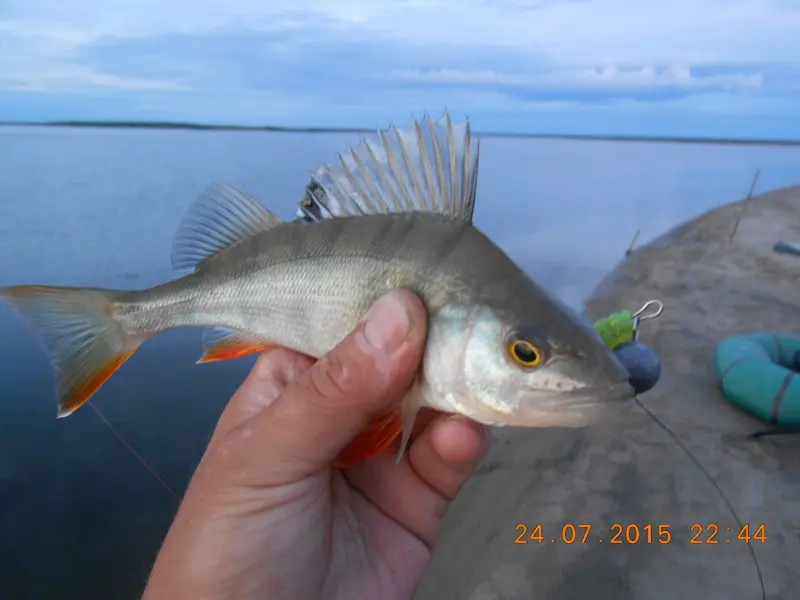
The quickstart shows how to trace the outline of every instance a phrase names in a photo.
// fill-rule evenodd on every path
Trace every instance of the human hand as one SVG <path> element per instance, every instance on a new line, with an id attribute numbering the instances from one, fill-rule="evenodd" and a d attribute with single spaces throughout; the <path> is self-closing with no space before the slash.
<path id="1" fill-rule="evenodd" d="M 335 469 L 330 464 L 370 419 L 400 401 L 413 380 L 422 354 L 426 331 L 426 313 L 420 300 L 409 291 L 397 290 L 376 303 L 365 321 L 319 362 L 283 348 L 264 353 L 224 411 L 154 565 L 143 600 L 277 599 L 284 600 L 387 600 L 410 599 L 428 563 L 444 512 L 488 448 L 488 437 L 482 426 L 462 417 L 421 411 L 408 451 L 396 466 L 397 441 L 394 450 L 348 469 Z"/>

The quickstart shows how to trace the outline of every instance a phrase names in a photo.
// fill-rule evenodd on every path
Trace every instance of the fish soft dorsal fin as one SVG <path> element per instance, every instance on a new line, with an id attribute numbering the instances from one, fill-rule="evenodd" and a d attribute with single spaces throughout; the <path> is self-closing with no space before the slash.
<path id="1" fill-rule="evenodd" d="M 372 214 L 423 212 L 463 219 L 471 221 L 476 197 L 479 156 L 479 141 L 472 142 L 469 121 L 454 126 L 446 110 L 443 117 L 434 122 L 427 113 L 421 122 L 414 120 L 410 126 L 399 129 L 394 126 L 378 134 L 379 140 L 362 140 L 358 147 L 339 154 L 334 164 L 324 164 L 313 175 L 309 190 L 317 210 L 306 212 L 316 220 Z"/>
<path id="2" fill-rule="evenodd" d="M 254 235 L 270 229 L 282 222 L 251 195 L 223 183 L 210 185 L 190 208 L 179 226 L 174 239 L 171 258 L 173 268 L 180 270 L 196 268 L 202 262 L 224 249 L 234 245 Z"/>

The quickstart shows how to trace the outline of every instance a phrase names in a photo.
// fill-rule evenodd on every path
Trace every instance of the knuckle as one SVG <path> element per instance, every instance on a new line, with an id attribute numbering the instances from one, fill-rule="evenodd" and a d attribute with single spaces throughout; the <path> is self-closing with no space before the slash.
<path id="1" fill-rule="evenodd" d="M 276 368 L 276 364 L 275 355 L 271 356 L 262 354 L 256 361 L 249 376 L 256 381 L 267 380 L 271 380 L 275 378 Z"/>
<path id="2" fill-rule="evenodd" d="M 308 371 L 308 381 L 309 391 L 321 400 L 339 399 L 344 398 L 358 390 L 358 366 L 351 361 L 347 361 L 334 353 L 324 356 L 314 367 Z"/>

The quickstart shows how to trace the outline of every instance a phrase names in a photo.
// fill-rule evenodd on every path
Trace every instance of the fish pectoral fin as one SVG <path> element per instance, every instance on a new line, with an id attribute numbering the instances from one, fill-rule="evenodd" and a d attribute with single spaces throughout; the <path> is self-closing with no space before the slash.
<path id="1" fill-rule="evenodd" d="M 321 165 L 314 174 L 306 191 L 307 196 L 301 204 L 304 213 L 318 220 L 348 216 L 422 212 L 472 221 L 476 196 L 479 159 L 479 141 L 472 141 L 469 121 L 454 125 L 446 110 L 443 117 L 434 122 L 427 114 L 421 122 L 414 120 L 409 126 L 399 129 L 393 125 L 386 131 L 380 131 L 378 140 L 362 140 L 358 147 L 338 155 L 334 163 Z"/>
<path id="2" fill-rule="evenodd" d="M 0 288 L 0 297 L 6 300 L 28 326 L 32 334 L 44 347 L 51 361 L 56 378 L 58 417 L 65 417 L 84 405 L 139 347 L 148 336 L 129 336 L 115 319 L 115 302 L 121 293 L 113 290 L 33 286 Z"/>
<path id="3" fill-rule="evenodd" d="M 346 468 L 375 457 L 386 451 L 402 432 L 402 414 L 396 410 L 390 413 L 382 415 L 376 418 L 345 447 L 334 462 L 334 466 L 341 468 Z"/>
<path id="4" fill-rule="evenodd" d="M 180 270 L 193 269 L 222 250 L 279 225 L 282 221 L 266 208 L 256 199 L 244 192 L 226 184 L 214 184 L 209 186 L 190 208 L 179 226 L 174 239 L 171 258 L 173 268 Z"/>
<path id="5" fill-rule="evenodd" d="M 419 382 L 417 380 L 403 399 L 401 410 L 401 417 L 402 435 L 395 464 L 399 464 L 408 446 L 421 405 L 421 399 Z"/>
<path id="6" fill-rule="evenodd" d="M 266 351 L 275 345 L 264 340 L 232 330 L 223 328 L 215 328 L 210 330 L 206 330 L 203 335 L 204 353 L 196 364 L 206 364 L 212 362 L 235 359 Z"/>

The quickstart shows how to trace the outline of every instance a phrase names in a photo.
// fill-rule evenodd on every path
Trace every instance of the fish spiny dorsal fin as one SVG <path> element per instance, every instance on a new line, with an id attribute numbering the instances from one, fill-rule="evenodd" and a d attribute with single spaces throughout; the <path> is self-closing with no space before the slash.
<path id="1" fill-rule="evenodd" d="M 476 195 L 479 157 L 479 141 L 472 142 L 469 120 L 455 126 L 446 110 L 438 121 L 433 121 L 427 113 L 421 122 L 413 120 L 410 126 L 400 129 L 391 124 L 388 130 L 378 132 L 378 140 L 362 140 L 358 147 L 339 154 L 333 164 L 324 164 L 313 174 L 308 190 L 318 210 L 307 210 L 306 214 L 316 220 L 372 214 L 423 212 L 472 221 Z"/>
<path id="2" fill-rule="evenodd" d="M 180 270 L 196 268 L 199 264 L 221 251 L 255 235 L 269 230 L 282 222 L 254 198 L 246 193 L 226 184 L 214 184 L 209 186 L 190 208 L 179 226 L 174 239 L 171 258 L 173 268 Z"/>

